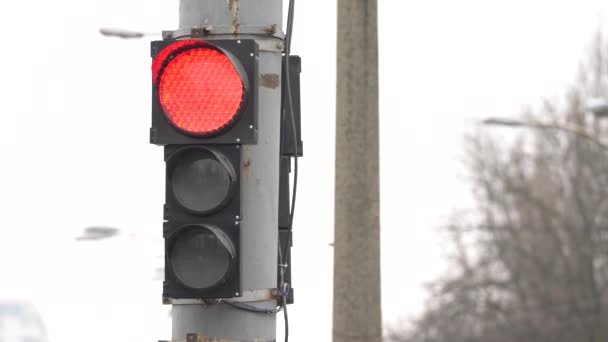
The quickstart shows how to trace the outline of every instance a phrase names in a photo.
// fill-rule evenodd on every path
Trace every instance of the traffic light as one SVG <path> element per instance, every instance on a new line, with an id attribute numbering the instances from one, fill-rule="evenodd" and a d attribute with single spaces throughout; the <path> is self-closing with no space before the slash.
<path id="1" fill-rule="evenodd" d="M 241 296 L 240 224 L 241 216 L 240 189 L 242 144 L 257 144 L 257 66 L 258 48 L 255 40 L 173 40 L 155 41 L 151 44 L 153 89 L 151 143 L 164 146 L 166 170 L 164 220 L 165 256 L 165 277 L 163 295 L 165 299 L 229 298 Z"/>

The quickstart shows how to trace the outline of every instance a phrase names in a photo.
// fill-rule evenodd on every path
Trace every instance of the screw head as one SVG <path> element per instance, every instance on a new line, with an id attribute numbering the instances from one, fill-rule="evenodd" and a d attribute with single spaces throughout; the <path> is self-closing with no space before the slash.
<path id="1" fill-rule="evenodd" d="M 254 57 L 254 53 L 250 53 L 250 56 L 253 57 Z"/>
<path id="2" fill-rule="evenodd" d="M 240 138 L 236 138 L 236 141 L 237 143 L 240 142 Z"/>
<path id="3" fill-rule="evenodd" d="M 241 40 L 237 40 L 237 44 L 241 44 Z"/>

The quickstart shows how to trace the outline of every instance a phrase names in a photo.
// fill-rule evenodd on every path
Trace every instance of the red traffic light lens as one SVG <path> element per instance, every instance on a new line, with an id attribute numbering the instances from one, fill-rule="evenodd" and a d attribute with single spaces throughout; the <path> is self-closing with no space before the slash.
<path id="1" fill-rule="evenodd" d="M 230 58 L 223 52 L 207 43 L 200 41 L 186 41 L 177 43 L 167 48 L 168 53 L 161 52 L 154 62 L 153 66 L 154 80 L 157 87 L 160 103 L 167 118 L 176 127 L 191 134 L 200 135 L 210 135 L 221 131 L 226 128 L 237 119 L 242 105 L 245 99 L 246 87 L 242 77 Z"/>

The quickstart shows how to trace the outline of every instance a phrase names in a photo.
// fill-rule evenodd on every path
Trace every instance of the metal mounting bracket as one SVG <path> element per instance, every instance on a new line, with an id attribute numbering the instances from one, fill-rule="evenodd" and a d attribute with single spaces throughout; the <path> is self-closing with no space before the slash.
<path id="1" fill-rule="evenodd" d="M 252 290 L 244 291 L 240 297 L 228 298 L 231 302 L 240 303 L 260 302 L 265 301 L 277 300 L 278 293 L 278 289 L 264 289 L 260 290 Z M 163 304 L 169 305 L 205 305 L 209 303 L 209 300 L 201 299 L 183 299 L 163 298 Z M 216 298 L 212 301 L 218 301 Z"/>
<path id="2" fill-rule="evenodd" d="M 271 38 L 285 39 L 283 32 L 277 32 L 277 24 L 262 26 L 240 26 L 238 31 L 235 33 L 233 26 L 227 25 L 214 25 L 196 26 L 188 28 L 181 28 L 174 30 L 162 31 L 163 40 L 185 38 L 185 37 L 194 38 L 205 38 L 216 35 L 228 35 L 242 37 L 249 36 L 265 36 Z"/>

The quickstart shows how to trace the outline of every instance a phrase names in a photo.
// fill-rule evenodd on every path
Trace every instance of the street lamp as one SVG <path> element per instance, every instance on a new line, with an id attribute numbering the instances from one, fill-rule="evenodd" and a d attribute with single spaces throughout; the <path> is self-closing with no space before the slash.
<path id="1" fill-rule="evenodd" d="M 585 128 L 579 126 L 568 124 L 548 123 L 536 121 L 524 121 L 515 119 L 507 118 L 489 117 L 479 122 L 483 125 L 494 126 L 519 127 L 525 127 L 539 129 L 548 129 L 561 131 L 576 135 L 595 143 L 599 147 L 605 150 L 608 150 L 608 145 L 599 140 L 596 136 L 586 131 Z M 595 109 L 599 111 L 601 107 L 597 106 Z M 601 115 L 594 112 L 595 115 L 599 117 Z M 606 111 L 608 111 L 608 105 L 606 105 Z M 608 116 L 608 113 L 604 114 Z"/>
<path id="2" fill-rule="evenodd" d="M 87 227 L 80 236 L 76 237 L 76 241 L 92 241 L 101 240 L 113 237 L 119 234 L 120 232 L 118 229 L 109 227 Z"/>
<path id="3" fill-rule="evenodd" d="M 102 35 L 110 37 L 115 37 L 125 39 L 136 39 L 141 38 L 145 36 L 158 35 L 155 33 L 147 33 L 135 31 L 113 28 L 101 28 L 99 31 Z"/>
<path id="4" fill-rule="evenodd" d="M 515 119 L 505 118 L 490 117 L 485 119 L 481 121 L 481 124 L 491 126 L 498 126 L 519 127 L 525 126 L 529 125 L 525 122 L 520 120 Z"/>
<path id="5" fill-rule="evenodd" d="M 592 98 L 594 99 L 590 99 L 587 103 L 586 109 L 594 114 L 595 117 L 599 118 L 603 118 L 608 117 L 608 100 L 607 100 L 603 98 Z"/>

